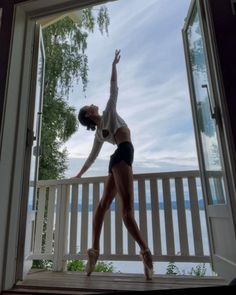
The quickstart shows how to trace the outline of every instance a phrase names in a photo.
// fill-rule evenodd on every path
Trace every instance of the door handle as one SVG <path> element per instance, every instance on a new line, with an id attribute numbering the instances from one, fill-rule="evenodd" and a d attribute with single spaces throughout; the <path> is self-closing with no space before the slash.
<path id="1" fill-rule="evenodd" d="M 210 110 L 211 115 L 212 119 L 216 119 L 216 117 L 215 108 L 212 107 L 212 105 L 209 93 L 208 85 L 206 84 L 202 84 L 201 87 L 206 89 L 208 101 L 209 102 Z M 212 110 L 214 109 L 214 111 Z"/>
<path id="2" fill-rule="evenodd" d="M 217 124 L 221 126 L 222 124 L 221 116 L 219 107 L 215 106 L 213 108 L 212 103 L 210 97 L 208 86 L 207 84 L 202 84 L 201 87 L 206 89 L 207 93 L 207 95 L 209 103 L 212 120 L 213 119 L 215 120 Z"/>

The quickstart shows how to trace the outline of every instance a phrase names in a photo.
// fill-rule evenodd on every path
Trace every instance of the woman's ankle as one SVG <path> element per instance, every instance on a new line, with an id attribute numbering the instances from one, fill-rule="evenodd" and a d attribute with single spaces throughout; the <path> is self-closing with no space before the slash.
<path id="1" fill-rule="evenodd" d="M 151 252 L 149 248 L 147 247 L 143 248 L 141 248 L 140 252 L 142 253 Z"/>
<path id="2" fill-rule="evenodd" d="M 92 250 L 97 253 L 101 252 L 99 250 L 99 248 L 91 247 L 93 248 L 89 248 Z"/>

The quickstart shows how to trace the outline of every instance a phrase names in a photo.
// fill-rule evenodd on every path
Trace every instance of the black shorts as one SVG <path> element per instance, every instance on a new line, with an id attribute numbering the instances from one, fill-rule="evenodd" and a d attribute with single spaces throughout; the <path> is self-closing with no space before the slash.
<path id="1" fill-rule="evenodd" d="M 114 165 L 115 165 L 123 160 L 130 166 L 132 166 L 134 155 L 134 148 L 131 142 L 123 142 L 119 144 L 118 147 L 114 153 L 114 154 L 111 155 L 109 165 L 109 173 L 112 173 L 112 169 Z"/>

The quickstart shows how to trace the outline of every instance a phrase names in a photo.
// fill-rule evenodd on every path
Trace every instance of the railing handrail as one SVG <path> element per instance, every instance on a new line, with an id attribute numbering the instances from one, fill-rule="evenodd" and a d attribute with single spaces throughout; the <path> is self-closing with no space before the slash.
<path id="1" fill-rule="evenodd" d="M 41 180 L 37 182 L 37 187 L 46 186 L 58 185 L 69 184 L 67 185 L 73 184 L 94 183 L 98 183 L 103 182 L 106 180 L 107 176 L 94 176 L 92 177 L 72 178 L 64 179 L 52 180 L 54 179 L 46 180 Z M 154 178 L 160 178 L 162 179 L 167 177 L 170 178 L 178 178 L 195 177 L 199 177 L 200 173 L 199 170 L 187 170 L 185 171 L 175 171 L 167 172 L 147 173 L 138 173 L 133 175 L 135 181 L 136 180 L 142 178 L 149 178 L 147 179 Z"/>

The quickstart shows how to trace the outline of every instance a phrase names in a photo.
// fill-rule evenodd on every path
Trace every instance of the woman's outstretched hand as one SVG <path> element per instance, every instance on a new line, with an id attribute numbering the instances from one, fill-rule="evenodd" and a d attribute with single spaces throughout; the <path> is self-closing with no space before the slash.
<path id="1" fill-rule="evenodd" d="M 120 59 L 121 55 L 120 57 L 120 51 L 122 50 L 116 50 L 115 53 L 115 57 L 113 61 L 113 64 L 115 64 L 119 63 Z"/>
<path id="2" fill-rule="evenodd" d="M 77 175 L 70 178 L 71 179 L 76 179 L 81 178 L 82 174 L 80 173 L 77 174 Z"/>
<path id="3" fill-rule="evenodd" d="M 111 78 L 111 82 L 114 81 L 112 82 L 117 82 L 117 73 L 116 64 L 118 64 L 120 60 L 120 50 L 116 50 L 115 52 L 115 56 L 112 64 L 112 71 Z"/>

